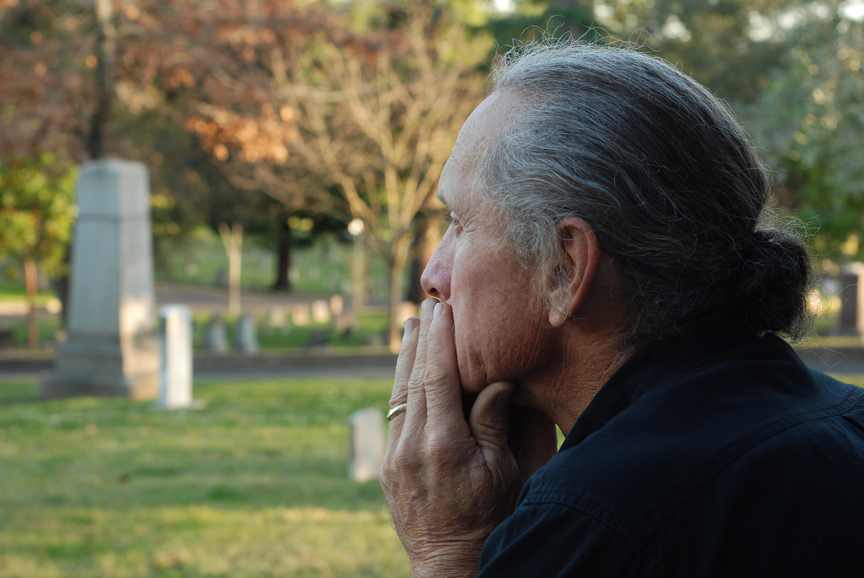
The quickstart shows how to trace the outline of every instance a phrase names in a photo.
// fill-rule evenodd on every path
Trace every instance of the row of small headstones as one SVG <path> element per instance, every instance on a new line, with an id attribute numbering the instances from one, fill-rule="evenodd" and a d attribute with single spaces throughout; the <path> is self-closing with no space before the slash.
<path id="1" fill-rule="evenodd" d="M 332 323 L 333 329 L 342 333 L 353 330 L 357 323 L 351 306 L 346 307 L 341 296 L 334 296 L 328 301 L 323 299 L 314 301 L 310 304 L 295 304 L 285 308 L 275 307 L 270 310 L 262 329 L 267 332 L 278 330 L 284 334 L 288 332 L 289 326 L 286 318 L 290 315 L 291 324 L 295 326 L 305 326 L 311 324 Z M 234 348 L 245 353 L 257 353 L 259 349 L 255 317 L 249 314 L 243 314 L 238 319 L 234 328 Z M 221 316 L 215 314 L 207 324 L 202 345 L 205 349 L 218 353 L 225 353 L 229 350 L 227 325 Z"/>
<path id="2" fill-rule="evenodd" d="M 325 300 L 317 300 L 309 304 L 296 304 L 286 308 L 276 307 L 271 309 L 261 329 L 268 334 L 276 330 L 286 335 L 289 331 L 287 318 L 290 314 L 291 325 L 301 327 L 313 323 L 317 324 L 330 323 L 333 330 L 339 333 L 346 334 L 356 329 L 356 319 L 353 309 L 350 305 L 346 307 L 341 297 L 335 296 L 329 302 Z M 256 353 L 260 350 L 255 316 L 243 314 L 238 319 L 234 327 L 233 343 L 236 350 L 246 353 Z M 202 344 L 203 348 L 214 353 L 226 353 L 230 350 L 227 325 L 221 316 L 215 314 L 207 324 Z M 321 329 L 311 335 L 308 345 L 321 345 L 326 343 L 327 330 Z M 402 319 L 417 314 L 417 306 L 410 302 L 404 302 L 402 306 Z M 372 336 L 379 338 L 379 342 L 370 341 L 364 345 L 383 345 L 383 336 Z"/>

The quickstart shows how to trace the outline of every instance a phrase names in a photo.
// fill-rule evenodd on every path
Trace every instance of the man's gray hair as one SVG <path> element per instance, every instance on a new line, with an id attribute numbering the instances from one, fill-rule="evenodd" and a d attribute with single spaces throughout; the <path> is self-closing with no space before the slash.
<path id="1" fill-rule="evenodd" d="M 634 50 L 566 42 L 534 44 L 514 49 L 500 59 L 492 75 L 493 90 L 514 93 L 526 103 L 522 114 L 482 159 L 477 173 L 483 189 L 503 211 L 506 229 L 527 266 L 550 267 L 559 253 L 555 225 L 567 216 L 579 216 L 592 226 L 604 254 L 612 259 L 628 302 L 631 330 L 623 346 L 635 349 L 656 341 L 688 333 L 703 324 L 738 324 L 759 334 L 782 333 L 800 339 L 810 327 L 805 300 L 813 272 L 807 250 L 795 234 L 778 223 L 768 205 L 773 198 L 773 180 L 732 115 L 706 89 L 669 64 Z"/>

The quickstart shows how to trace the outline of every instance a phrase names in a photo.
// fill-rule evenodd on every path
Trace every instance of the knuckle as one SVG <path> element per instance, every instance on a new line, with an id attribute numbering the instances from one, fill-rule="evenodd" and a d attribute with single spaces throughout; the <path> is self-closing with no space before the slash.
<path id="1" fill-rule="evenodd" d="M 404 452 L 397 452 L 390 461 L 388 468 L 388 475 L 398 475 L 398 472 L 410 471 L 416 469 L 418 465 L 418 460 L 415 454 Z"/>
<path id="2" fill-rule="evenodd" d="M 438 443 L 431 443 L 426 449 L 425 454 L 427 462 L 437 468 L 447 467 L 453 463 L 455 458 L 453 450 L 448 446 Z"/>

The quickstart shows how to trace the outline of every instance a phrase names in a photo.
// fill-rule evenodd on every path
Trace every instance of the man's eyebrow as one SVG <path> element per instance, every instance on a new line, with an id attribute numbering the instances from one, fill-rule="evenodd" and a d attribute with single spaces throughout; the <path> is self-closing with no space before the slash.
<path id="1" fill-rule="evenodd" d="M 439 190 L 436 195 L 436 197 L 440 202 L 446 206 L 449 206 L 446 199 L 444 193 Z"/>

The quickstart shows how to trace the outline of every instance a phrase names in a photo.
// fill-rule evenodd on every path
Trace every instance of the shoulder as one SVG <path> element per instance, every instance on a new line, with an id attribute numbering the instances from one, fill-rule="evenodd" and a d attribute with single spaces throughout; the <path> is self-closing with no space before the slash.
<path id="1" fill-rule="evenodd" d="M 864 391 L 806 368 L 790 350 L 772 359 L 767 355 L 720 359 L 663 379 L 599 429 L 573 447 L 561 452 L 534 477 L 523 495 L 523 503 L 564 502 L 598 516 L 597 509 L 604 509 L 606 522 L 623 532 L 633 534 L 634 543 L 649 534 L 690 496 L 704 488 L 709 481 L 737 468 L 758 468 L 765 452 L 777 456 L 801 453 L 808 444 L 817 444 L 826 452 L 853 448 L 854 454 L 864 449 L 856 423 L 864 402 Z"/>
<path id="2" fill-rule="evenodd" d="M 800 526 L 813 522 L 812 516 L 831 516 L 819 503 L 843 496 L 856 502 L 851 510 L 864 516 L 864 502 L 855 488 L 864 485 L 864 391 L 805 368 L 789 349 L 768 340 L 766 350 L 755 356 L 748 352 L 695 367 L 666 378 L 577 445 L 562 452 L 530 480 L 516 511 L 495 533 L 492 545 L 519 543 L 519 535 L 546 535 L 551 528 L 557 539 L 595 545 L 596 552 L 614 548 L 619 558 L 644 569 L 661 563 L 667 549 L 687 543 L 698 552 L 705 552 L 712 533 L 738 543 L 735 531 L 764 542 L 759 532 L 775 534 L 773 511 L 802 512 L 804 518 L 788 522 Z M 733 503 L 749 509 L 751 517 L 730 514 Z M 799 508 L 796 502 L 809 499 L 812 507 Z"/>

